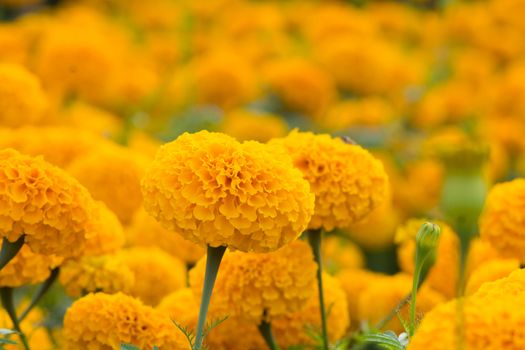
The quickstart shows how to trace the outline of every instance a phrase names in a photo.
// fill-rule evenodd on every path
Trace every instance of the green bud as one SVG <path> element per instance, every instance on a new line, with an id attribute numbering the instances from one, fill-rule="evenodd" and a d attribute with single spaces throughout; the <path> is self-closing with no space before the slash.
<path id="1" fill-rule="evenodd" d="M 416 242 L 415 269 L 416 273 L 419 272 L 418 281 L 418 286 L 424 281 L 427 276 L 429 271 L 436 261 L 437 249 L 441 232 L 440 227 L 435 224 L 427 222 L 422 225 L 416 236 Z"/>

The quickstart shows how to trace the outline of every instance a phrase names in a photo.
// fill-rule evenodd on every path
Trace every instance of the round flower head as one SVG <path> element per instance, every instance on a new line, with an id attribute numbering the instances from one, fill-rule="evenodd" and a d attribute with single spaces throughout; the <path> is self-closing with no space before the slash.
<path id="1" fill-rule="evenodd" d="M 25 124 L 32 124 L 41 121 L 45 116 L 47 105 L 47 101 L 43 91 L 37 78 L 21 66 L 3 63 L 0 63 L 0 79 L 1 83 L 0 88 L 0 124 L 5 127 L 19 127 Z"/>
<path id="2" fill-rule="evenodd" d="M 525 234 L 522 228 L 525 224 L 525 179 L 515 179 L 515 180 L 495 185 L 490 191 L 485 202 L 485 208 L 480 220 L 480 234 L 482 238 L 488 241 L 504 256 L 519 259 L 521 263 L 525 263 Z"/>
<path id="3" fill-rule="evenodd" d="M 195 329 L 197 322 L 199 306 L 199 302 L 195 297 L 191 288 L 182 288 L 164 297 L 155 308 L 160 312 L 164 313 L 183 327 L 187 327 L 189 329 Z"/>
<path id="4" fill-rule="evenodd" d="M 317 266 L 314 261 L 312 253 L 307 243 L 300 241 L 295 241 L 274 252 L 258 254 L 238 252 L 228 252 L 224 255 L 215 285 L 210 308 L 212 314 L 226 315 L 243 318 L 258 324 L 264 320 L 271 320 L 277 317 L 299 310 L 313 294 L 315 289 L 315 277 Z M 201 259 L 190 272 L 190 284 L 196 295 L 201 294 L 205 264 L 205 259 Z"/>
<path id="5" fill-rule="evenodd" d="M 110 144 L 97 147 L 94 151 L 79 158 L 66 169 L 83 184 L 88 189 L 95 199 L 102 200 L 118 217 L 123 224 L 128 224 L 136 210 L 138 210 L 142 203 L 142 196 L 140 188 L 140 181 L 144 173 L 144 170 L 149 163 L 149 159 L 139 154 L 133 152 L 125 148 Z"/>
<path id="6" fill-rule="evenodd" d="M 402 300 L 411 292 L 412 280 L 411 276 L 400 274 L 392 276 L 386 276 L 382 278 L 374 280 L 360 295 L 358 303 L 358 320 L 369 322 L 371 326 L 375 326 L 379 322 L 385 318 L 396 306 Z M 418 291 L 416 308 L 419 314 L 428 312 L 439 304 L 445 301 L 444 296 L 426 286 L 424 286 Z M 405 330 L 398 319 L 394 317 L 384 328 L 399 333 Z M 404 319 L 408 319 L 408 304 L 400 312 Z"/>
<path id="7" fill-rule="evenodd" d="M 273 144 L 284 146 L 292 157 L 295 165 L 303 174 L 306 180 L 310 183 L 312 191 L 315 195 L 315 211 L 309 225 L 310 230 L 323 228 L 328 231 L 338 227 L 345 227 L 362 219 L 381 203 L 386 198 L 387 182 L 387 177 L 380 161 L 375 159 L 372 155 L 359 146 L 345 143 L 342 139 L 334 138 L 326 134 L 316 135 L 310 132 L 299 132 L 294 130 L 287 137 L 270 141 Z"/>
<path id="8" fill-rule="evenodd" d="M 313 211 L 313 196 L 310 192 L 308 184 L 293 167 L 289 158 L 278 149 L 255 142 L 240 143 L 227 135 L 203 131 L 193 134 L 185 133 L 176 140 L 161 147 L 143 180 L 142 185 L 146 210 L 167 228 L 179 233 L 185 238 L 196 243 L 213 247 L 224 246 L 243 251 L 264 252 L 273 251 L 295 239 L 306 227 Z"/>
<path id="9" fill-rule="evenodd" d="M 169 318 L 129 296 L 119 293 L 111 295 L 98 293 L 88 295 L 76 301 L 67 311 L 64 320 L 63 338 L 65 350 L 92 349 L 119 349 L 122 343 L 132 344 L 141 349 L 151 349 L 156 345 L 159 349 L 172 350 L 187 350 L 187 343 L 182 333 L 178 331 Z"/>
<path id="10" fill-rule="evenodd" d="M 474 297 L 489 300 L 496 298 L 515 297 L 519 297 L 523 299 L 525 295 L 525 269 L 517 269 L 511 273 L 506 277 L 495 280 L 491 282 L 484 283 L 473 295 Z"/>
<path id="11" fill-rule="evenodd" d="M 25 156 L 11 149 L 0 151 L 0 235 L 14 242 L 25 234 L 25 242 L 34 253 L 49 255 L 55 254 L 66 257 L 81 253 L 84 247 L 86 231 L 91 218 L 91 214 L 94 204 L 92 199 L 87 190 L 83 187 L 73 178 L 62 170 L 47 163 L 40 158 Z"/>
<path id="12" fill-rule="evenodd" d="M 25 285 L 37 284 L 45 280 L 49 277 L 51 270 L 62 262 L 62 258 L 51 255 L 44 255 L 33 253 L 28 245 L 24 245 L 18 253 L 0 272 L 0 287 L 19 287 Z M 0 247 L 3 245 L 0 242 Z"/>
<path id="13" fill-rule="evenodd" d="M 125 263 L 133 273 L 135 277 L 135 282 L 131 288 L 130 295 L 140 299 L 146 304 L 154 306 L 165 296 L 185 286 L 187 273 L 185 265 L 179 260 L 160 249 L 155 247 L 137 247 L 122 251 L 120 254 Z"/>
<path id="14" fill-rule="evenodd" d="M 273 138 L 285 136 L 289 128 L 283 118 L 276 115 L 264 113 L 257 113 L 247 110 L 239 109 L 226 114 L 223 122 L 221 125 L 221 131 L 226 134 L 236 138 L 240 141 L 251 140 L 262 142 L 265 142 Z"/>
<path id="15" fill-rule="evenodd" d="M 297 311 L 276 319 L 272 321 L 272 328 L 277 341 L 282 349 L 287 349 L 293 346 L 302 345 L 314 345 L 315 341 L 308 333 L 309 326 L 317 330 L 321 330 L 321 322 L 319 310 L 319 299 L 317 293 L 317 288 L 315 295 L 310 298 L 304 307 Z M 348 307 L 345 293 L 337 279 L 325 273 L 323 277 L 324 289 L 324 302 L 330 311 L 327 316 L 328 332 L 330 343 L 334 343 L 345 335 L 350 323 L 348 312 Z"/>
<path id="16" fill-rule="evenodd" d="M 94 205 L 92 222 L 89 228 L 86 237 L 84 255 L 94 256 L 113 253 L 120 249 L 124 244 L 125 238 L 122 226 L 116 215 L 108 209 L 104 203 L 99 201 Z"/>
<path id="17" fill-rule="evenodd" d="M 205 253 L 205 249 L 198 245 L 185 239 L 179 235 L 171 231 L 166 229 L 143 209 L 141 208 L 135 214 L 131 223 L 126 229 L 127 243 L 131 246 L 148 247 L 155 246 L 160 248 L 175 257 L 181 260 L 187 264 L 193 264 L 201 258 Z"/>
<path id="18" fill-rule="evenodd" d="M 93 292 L 103 292 L 109 294 L 120 292 L 129 293 L 135 281 L 135 277 L 133 273 L 122 259 L 117 255 L 103 255 L 99 256 L 87 256 L 83 257 L 78 260 L 68 260 L 61 266 L 59 280 L 68 295 L 72 297 L 78 297 Z"/>
<path id="19" fill-rule="evenodd" d="M 360 249 L 358 245 L 346 239 L 335 236 L 329 236 L 323 239 L 322 249 L 323 251 L 323 263 L 326 270 L 331 274 L 344 269 L 355 268 L 360 268 L 364 266 L 364 260 L 365 258 L 363 253 Z"/>
<path id="20" fill-rule="evenodd" d="M 476 292 L 484 283 L 494 281 L 506 277 L 516 270 L 520 268 L 520 262 L 516 259 L 497 259 L 485 263 L 473 271 L 468 280 L 465 294 L 470 295 Z"/>

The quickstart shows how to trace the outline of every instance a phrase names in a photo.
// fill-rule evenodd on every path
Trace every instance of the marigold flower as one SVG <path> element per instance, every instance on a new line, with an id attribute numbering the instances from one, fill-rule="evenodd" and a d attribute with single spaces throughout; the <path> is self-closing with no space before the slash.
<path id="1" fill-rule="evenodd" d="M 25 124 L 31 124 L 41 122 L 45 115 L 47 107 L 47 99 L 41 87 L 38 79 L 23 67 L 14 64 L 0 63 L 0 80 L 2 83 L 0 86 L 0 109 L 2 112 L 0 115 L 0 125 L 7 127 L 19 127 Z"/>
<path id="2" fill-rule="evenodd" d="M 65 257 L 73 256 L 82 252 L 94 202 L 86 189 L 64 171 L 51 165 L 40 158 L 35 158 L 23 155 L 11 149 L 0 150 L 0 235 L 14 242 L 25 234 L 25 242 L 35 253 L 48 255 L 55 254 Z"/>
<path id="3" fill-rule="evenodd" d="M 310 132 L 299 132 L 295 129 L 287 137 L 270 141 L 273 144 L 285 147 L 293 159 L 294 164 L 308 181 L 315 196 L 315 211 L 309 225 L 310 230 L 322 228 L 329 231 L 337 227 L 345 227 L 362 219 L 381 203 L 386 198 L 387 178 L 381 163 L 360 146 L 345 143 L 342 139 L 335 139 L 326 134 L 316 135 Z"/>
<path id="4" fill-rule="evenodd" d="M 160 249 L 155 247 L 136 247 L 121 251 L 120 254 L 126 264 L 131 270 L 135 277 L 135 282 L 131 288 L 130 295 L 138 298 L 146 304 L 154 306 L 165 296 L 177 290 L 186 286 L 186 267 L 182 262 Z"/>
<path id="5" fill-rule="evenodd" d="M 321 322 L 319 310 L 319 300 L 316 288 L 316 293 L 308 301 L 304 307 L 297 311 L 278 318 L 272 321 L 272 327 L 276 340 L 282 348 L 287 349 L 293 346 L 302 345 L 313 345 L 314 341 L 308 333 L 308 327 L 313 327 L 316 329 L 321 329 Z M 348 307 L 345 293 L 337 279 L 325 273 L 323 277 L 323 281 L 324 301 L 328 310 L 331 311 L 327 314 L 328 334 L 331 344 L 345 336 L 350 323 L 348 312 Z"/>
<path id="6" fill-rule="evenodd" d="M 489 300 L 501 298 L 523 297 L 525 290 L 525 269 L 516 269 L 507 276 L 493 281 L 484 283 L 473 295 L 474 297 Z"/>
<path id="7" fill-rule="evenodd" d="M 77 297 L 94 292 L 101 292 L 111 294 L 119 292 L 128 293 L 135 282 L 135 278 L 134 274 L 123 260 L 117 255 L 103 255 L 99 256 L 87 256 L 83 257 L 78 260 L 68 260 L 61 266 L 59 280 L 68 295 L 72 297 Z"/>
<path id="8" fill-rule="evenodd" d="M 185 239 L 179 235 L 171 231 L 166 229 L 143 209 L 141 208 L 135 214 L 131 223 L 126 229 L 127 242 L 129 246 L 149 247 L 154 246 L 158 247 L 175 257 L 181 260 L 187 264 L 192 264 L 199 260 L 205 253 L 205 249 L 198 245 Z"/>
<path id="9" fill-rule="evenodd" d="M 299 310 L 313 294 L 315 289 L 316 264 L 308 244 L 302 241 L 295 241 L 274 252 L 260 254 L 237 252 L 228 252 L 224 255 L 215 285 L 210 308 L 210 314 L 227 315 L 252 321 L 257 324 L 264 320 L 272 320 L 277 317 Z M 204 278 L 205 259 L 201 259 L 190 272 L 190 284 L 195 294 L 200 295 Z"/>
<path id="10" fill-rule="evenodd" d="M 393 275 L 373 280 L 370 284 L 360 295 L 358 303 L 358 319 L 361 321 L 368 321 L 373 326 L 385 318 L 410 292 L 412 288 L 412 277 L 404 274 Z M 419 289 L 417 296 L 417 313 L 426 313 L 445 300 L 444 296 L 425 285 Z M 398 319 L 392 319 L 384 328 L 390 330 L 400 333 L 405 330 Z M 400 311 L 403 318 L 408 320 L 408 305 L 405 305 Z"/>
<path id="11" fill-rule="evenodd" d="M 516 259 L 497 259 L 485 263 L 473 271 L 468 280 L 465 293 L 466 295 L 470 295 L 476 292 L 484 283 L 494 281 L 509 276 L 514 271 L 520 268 L 520 262 Z"/>
<path id="12" fill-rule="evenodd" d="M 0 287 L 19 287 L 25 285 L 37 284 L 45 280 L 49 277 L 51 270 L 62 262 L 62 258 L 52 255 L 45 255 L 33 253 L 26 243 L 17 254 L 0 272 Z M 3 245 L 0 242 L 0 247 Z"/>
<path id="13" fill-rule="evenodd" d="M 119 349 L 122 343 L 133 344 L 141 349 L 152 349 L 155 345 L 164 350 L 187 350 L 187 343 L 182 334 L 178 331 L 169 318 L 129 296 L 119 293 L 111 295 L 97 293 L 88 295 L 73 303 L 66 313 L 64 320 L 64 328 L 63 335 L 66 349 L 70 350 L 85 349 Z"/>
<path id="14" fill-rule="evenodd" d="M 519 259 L 521 263 L 525 262 L 525 235 L 522 229 L 525 224 L 525 216 L 524 212 L 525 204 L 525 179 L 516 179 L 512 181 L 498 184 L 490 190 L 485 203 L 484 211 L 480 219 L 480 234 L 482 238 L 490 242 L 504 257 L 515 258 Z"/>
<path id="15" fill-rule="evenodd" d="M 225 115 L 223 123 L 221 125 L 221 131 L 224 133 L 234 137 L 240 141 L 251 140 L 262 142 L 265 142 L 273 138 L 285 136 L 289 128 L 288 127 L 285 121 L 276 115 L 264 113 L 258 113 L 240 109 L 239 110 L 235 110 Z"/>
<path id="16" fill-rule="evenodd" d="M 140 181 L 149 162 L 148 158 L 117 145 L 108 144 L 106 145 L 101 145 L 91 152 L 76 159 L 67 169 L 76 178 L 88 189 L 95 199 L 102 200 L 119 218 L 123 224 L 128 224 L 131 220 L 134 213 L 138 210 L 142 203 L 142 196 L 140 186 Z"/>
<path id="17" fill-rule="evenodd" d="M 199 303 L 195 297 L 191 288 L 182 288 L 165 296 L 157 305 L 156 310 L 165 314 L 182 326 L 191 329 L 195 329 L 197 322 L 199 306 Z"/>
<path id="18" fill-rule="evenodd" d="M 216 247 L 226 245 L 231 248 L 244 251 L 265 252 L 272 251 L 294 240 L 306 227 L 313 211 L 313 196 L 298 170 L 294 169 L 289 158 L 277 148 L 255 142 L 240 143 L 227 135 L 202 131 L 195 134 L 184 134 L 176 140 L 161 147 L 142 182 L 146 210 L 167 228 L 181 234 L 185 238 L 196 243 Z"/>
<path id="19" fill-rule="evenodd" d="M 364 266 L 365 257 L 358 245 L 347 239 L 334 236 L 328 236 L 323 239 L 322 249 L 323 253 L 323 260 L 324 268 L 330 273 L 335 273 L 341 270 L 351 268 L 360 268 Z"/>
<path id="20" fill-rule="evenodd" d="M 94 256 L 117 252 L 124 244 L 125 238 L 123 228 L 116 215 L 108 209 L 104 203 L 99 201 L 95 205 L 92 213 L 93 217 L 86 236 L 84 255 Z"/>

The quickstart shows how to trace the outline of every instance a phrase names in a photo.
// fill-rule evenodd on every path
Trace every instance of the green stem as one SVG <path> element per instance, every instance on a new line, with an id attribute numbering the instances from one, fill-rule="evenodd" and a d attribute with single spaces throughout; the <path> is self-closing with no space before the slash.
<path id="1" fill-rule="evenodd" d="M 324 295 L 322 274 L 323 270 L 322 265 L 321 244 L 322 238 L 322 232 L 319 228 L 319 230 L 308 230 L 308 239 L 314 255 L 314 258 L 318 266 L 317 274 L 318 290 L 320 310 L 322 330 L 323 344 L 323 349 L 328 350 L 329 348 L 327 327 L 326 314 L 324 302 Z"/>
<path id="2" fill-rule="evenodd" d="M 274 338 L 271 326 L 271 323 L 264 320 L 258 325 L 258 329 L 260 333 L 263 337 L 270 350 L 280 350 L 280 349 L 277 343 Z"/>
<path id="3" fill-rule="evenodd" d="M 374 327 L 378 330 L 380 330 L 385 327 L 387 323 L 391 321 L 401 310 L 406 304 L 410 302 L 412 296 L 411 292 L 397 304 L 384 319 L 383 319 Z"/>
<path id="4" fill-rule="evenodd" d="M 422 264 L 420 264 L 421 266 L 416 266 L 416 270 L 413 277 L 413 283 L 411 295 L 410 310 L 410 319 L 408 332 L 410 337 L 414 336 L 415 331 L 416 315 L 416 300 L 419 283 L 420 281 L 421 269 Z M 417 262 L 417 257 L 416 260 Z"/>
<path id="5" fill-rule="evenodd" d="M 25 235 L 21 235 L 15 242 L 10 242 L 7 238 L 3 237 L 2 248 L 0 254 L 0 271 L 15 257 L 22 247 L 24 243 Z"/>
<path id="6" fill-rule="evenodd" d="M 201 301 L 198 322 L 195 342 L 192 350 L 200 350 L 204 341 L 205 323 L 209 305 L 211 298 L 213 289 L 219 268 L 223 256 L 226 249 L 224 246 L 216 247 L 212 247 L 208 246 L 207 251 L 205 277 Z"/>
<path id="7" fill-rule="evenodd" d="M 460 247 L 459 266 L 457 286 L 457 298 L 456 321 L 456 350 L 462 350 L 466 347 L 464 346 L 465 340 L 464 325 L 465 321 L 464 308 L 464 300 L 466 280 L 466 269 L 468 254 L 470 246 L 470 237 L 464 234 L 460 234 Z"/>
<path id="8" fill-rule="evenodd" d="M 57 268 L 53 269 L 50 275 L 42 284 L 39 289 L 32 298 L 31 302 L 23 312 L 19 318 L 19 320 L 21 323 L 30 312 L 38 303 L 42 298 L 48 291 L 55 281 L 59 274 L 60 270 L 57 266 Z"/>
<path id="9" fill-rule="evenodd" d="M 18 332 L 23 345 L 26 350 L 30 350 L 30 348 L 25 335 L 21 330 L 20 323 L 17 317 L 14 305 L 13 294 L 13 288 L 7 287 L 2 287 L 0 290 L 0 296 L 2 304 L 13 324 L 14 329 Z"/>

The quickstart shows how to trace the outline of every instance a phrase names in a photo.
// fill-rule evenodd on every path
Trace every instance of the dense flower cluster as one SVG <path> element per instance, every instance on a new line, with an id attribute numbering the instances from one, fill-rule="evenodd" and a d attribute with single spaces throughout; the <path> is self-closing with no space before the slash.
<path id="1" fill-rule="evenodd" d="M 308 183 L 302 179 L 301 174 L 294 169 L 288 157 L 271 147 L 255 142 L 240 143 L 226 135 L 203 131 L 193 134 L 184 134 L 174 141 L 162 146 L 142 182 L 146 210 L 166 227 L 179 233 L 185 238 L 198 244 L 214 246 L 226 245 L 233 249 L 244 251 L 265 252 L 274 250 L 295 239 L 307 226 L 313 210 L 313 196 L 309 191 Z"/>
<path id="2" fill-rule="evenodd" d="M 296 241 L 274 252 L 257 254 L 238 252 L 227 252 L 224 256 L 215 286 L 210 309 L 212 313 L 244 318 L 258 324 L 263 320 L 271 320 L 279 316 L 301 309 L 306 302 L 314 293 L 316 267 L 312 253 L 307 243 L 300 241 Z M 202 287 L 205 264 L 204 258 L 190 272 L 190 284 L 196 294 L 200 294 Z"/>
<path id="3" fill-rule="evenodd" d="M 135 276 L 128 266 L 119 256 L 105 255 L 99 256 L 87 256 L 77 260 L 68 260 L 61 266 L 59 278 L 61 284 L 68 295 L 72 297 L 77 297 L 94 292 L 103 292 L 109 294 L 120 292 L 129 293 L 135 282 Z"/>
<path id="4" fill-rule="evenodd" d="M 97 202 L 93 210 L 91 224 L 86 235 L 84 254 L 94 256 L 117 252 L 124 244 L 125 238 L 123 228 L 120 222 L 114 213 L 109 210 L 105 204 L 101 202 Z"/>
<path id="5" fill-rule="evenodd" d="M 65 349 L 71 350 L 82 349 L 118 349 L 122 343 L 134 344 L 142 349 L 151 349 L 156 345 L 161 349 L 172 350 L 187 349 L 184 337 L 176 329 L 169 319 L 148 306 L 143 305 L 140 301 L 121 293 L 111 295 L 98 293 L 87 295 L 74 303 L 65 315 L 63 333 Z"/>
<path id="6" fill-rule="evenodd" d="M 39 254 L 58 254 L 65 257 L 81 253 L 84 245 L 94 203 L 87 190 L 74 179 L 62 170 L 47 163 L 40 158 L 34 158 L 22 155 L 14 150 L 7 149 L 0 151 L 0 234 L 12 241 L 17 240 L 20 236 L 25 235 L 25 241 L 32 251 Z"/>
<path id="7" fill-rule="evenodd" d="M 525 206 L 525 179 L 517 179 L 512 181 L 496 185 L 492 189 L 487 198 L 484 212 L 481 218 L 480 229 L 480 233 L 483 238 L 491 242 L 492 245 L 499 250 L 502 255 L 519 259 L 521 262 L 525 262 L 525 242 L 522 228 L 525 223 L 525 217 L 523 209 Z"/>
<path id="8" fill-rule="evenodd" d="M 315 211 L 308 228 L 315 229 L 323 228 L 329 231 L 337 227 L 345 227 L 360 220 L 368 214 L 384 200 L 386 195 L 387 178 L 381 163 L 365 150 L 359 146 L 345 143 L 342 139 L 337 139 L 327 135 L 318 135 L 308 132 L 292 131 L 286 138 L 271 140 L 272 144 L 283 146 L 293 159 L 294 164 L 308 181 L 315 196 Z"/>

